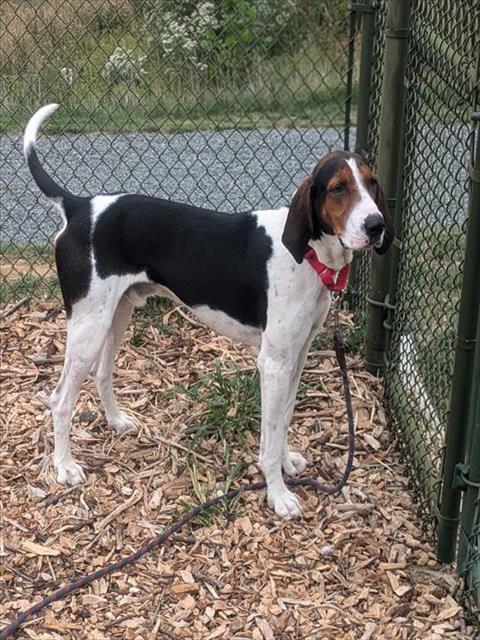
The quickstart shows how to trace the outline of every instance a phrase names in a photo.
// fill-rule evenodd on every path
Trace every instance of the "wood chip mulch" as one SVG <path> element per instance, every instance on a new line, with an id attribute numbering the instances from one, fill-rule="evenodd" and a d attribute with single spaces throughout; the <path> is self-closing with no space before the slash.
<path id="1" fill-rule="evenodd" d="M 363 371 L 359 356 L 348 358 L 358 433 L 356 463 L 348 485 L 336 499 L 300 488 L 304 514 L 299 521 L 280 521 L 266 505 L 264 492 L 248 495 L 229 508 L 206 514 L 164 546 L 125 569 L 49 607 L 19 630 L 17 638 L 41 640 L 91 639 L 299 640 L 454 639 L 475 637 L 454 597 L 458 582 L 451 567 L 438 566 L 430 540 L 424 537 L 394 445 L 386 428 L 379 382 Z M 225 375 L 252 375 L 255 367 L 255 351 L 232 343 L 201 327 L 181 309 L 165 310 L 160 324 L 146 325 L 138 318 L 127 334 L 117 360 L 115 386 L 121 403 L 140 423 L 139 433 L 117 436 L 106 426 L 92 381 L 85 385 L 76 408 L 72 433 L 74 454 L 88 472 L 87 484 L 74 488 L 57 485 L 51 463 L 52 440 L 51 417 L 41 398 L 55 386 L 60 374 L 65 341 L 65 317 L 59 305 L 45 301 L 18 308 L 3 320 L 2 339 L 1 488 L 3 531 L 1 542 L 0 627 L 57 587 L 133 551 L 204 496 L 223 490 L 226 475 L 238 458 L 245 464 L 235 482 L 261 480 L 257 459 L 259 433 L 228 433 L 229 443 L 211 434 L 196 446 L 185 434 L 186 427 L 201 421 L 205 408 L 201 393 L 194 403 L 186 389 L 202 380 L 219 362 Z M 292 448 L 303 452 L 324 482 L 334 483 L 345 467 L 347 426 L 338 370 L 332 351 L 311 352 L 291 431 Z M 208 397 L 208 382 L 202 395 Z"/>

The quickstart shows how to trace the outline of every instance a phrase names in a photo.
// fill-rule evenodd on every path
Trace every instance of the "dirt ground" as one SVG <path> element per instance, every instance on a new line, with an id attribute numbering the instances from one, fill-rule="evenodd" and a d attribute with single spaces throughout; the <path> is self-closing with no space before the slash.
<path id="1" fill-rule="evenodd" d="M 16 637 L 40 640 L 93 639 L 303 640 L 450 639 L 474 637 L 474 629 L 465 623 L 463 612 L 453 597 L 459 587 L 453 569 L 437 565 L 430 539 L 425 537 L 380 406 L 380 383 L 363 371 L 361 359 L 354 355 L 349 362 L 357 429 L 356 463 L 348 485 L 337 498 L 298 488 L 304 515 L 299 521 L 281 521 L 267 507 L 264 492 L 245 496 L 233 505 L 203 515 L 174 539 L 126 569 L 98 581 L 50 607 L 24 625 Z M 50 413 L 40 399 L 59 379 L 65 340 L 65 318 L 59 304 L 40 302 L 4 316 L 2 329 L 1 496 L 3 535 L 0 544 L 1 570 L 0 627 L 56 587 L 133 551 L 203 497 L 223 490 L 227 476 L 233 485 L 262 479 L 256 462 L 258 449 L 258 414 L 241 417 L 246 401 L 241 390 L 254 388 L 255 355 L 253 350 L 235 345 L 204 329 L 177 307 L 162 311 L 152 326 L 143 315 L 137 318 L 127 335 L 117 361 L 116 385 L 121 405 L 139 421 L 139 432 L 118 436 L 106 426 L 92 381 L 87 382 L 78 402 L 72 434 L 74 455 L 88 473 L 87 484 L 74 488 L 57 485 L 51 464 L 52 434 Z M 292 448 L 304 452 L 310 463 L 308 472 L 333 485 L 344 469 L 347 450 L 347 427 L 338 369 L 331 351 L 322 349 L 310 353 L 291 431 Z M 211 428 L 217 418 L 233 428 Z M 230 407 L 222 419 L 224 402 Z"/>
<path id="2" fill-rule="evenodd" d="M 12 262 L 2 260 L 0 267 L 0 277 L 7 282 L 14 282 L 18 281 L 20 277 L 29 274 L 35 278 L 45 279 L 55 275 L 55 270 L 51 264 L 43 263 L 36 263 L 33 269 L 31 262 L 25 259 L 20 258 Z"/>

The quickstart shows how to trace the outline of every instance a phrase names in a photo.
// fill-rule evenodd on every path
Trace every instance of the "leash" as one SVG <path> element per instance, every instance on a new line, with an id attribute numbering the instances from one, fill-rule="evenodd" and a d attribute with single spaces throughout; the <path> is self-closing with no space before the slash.
<path id="1" fill-rule="evenodd" d="M 38 613 L 47 606 L 62 599 L 69 594 L 90 584 L 100 578 L 111 574 L 136 561 L 162 544 L 170 537 L 179 531 L 188 523 L 203 511 L 223 502 L 227 502 L 244 493 L 266 489 L 266 482 L 262 481 L 233 489 L 219 496 L 210 499 L 192 509 L 177 521 L 142 546 L 136 551 L 125 557 L 67 584 L 48 595 L 31 607 L 18 615 L 16 619 L 0 631 L 0 640 L 5 640 L 14 635 L 22 624 L 29 618 Z M 326 486 L 311 477 L 287 479 L 286 484 L 291 487 L 296 486 L 312 487 L 319 492 L 331 495 L 339 494 L 346 484 L 353 467 L 355 448 L 355 434 L 353 410 L 346 362 L 344 341 L 339 328 L 339 311 L 341 296 L 337 293 L 333 293 L 334 313 L 334 331 L 333 335 L 334 349 L 340 370 L 346 407 L 348 423 L 348 456 L 346 466 L 342 476 L 335 486 Z"/>

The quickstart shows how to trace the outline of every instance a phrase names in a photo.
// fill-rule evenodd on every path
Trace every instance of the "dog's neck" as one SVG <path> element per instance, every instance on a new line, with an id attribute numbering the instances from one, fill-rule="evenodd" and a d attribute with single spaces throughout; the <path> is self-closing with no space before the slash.
<path id="1" fill-rule="evenodd" d="M 310 240 L 309 244 L 315 251 L 320 262 L 324 263 L 326 266 L 338 271 L 346 264 L 351 262 L 352 258 L 352 250 L 344 248 L 337 237 L 325 234 L 318 240 Z"/>

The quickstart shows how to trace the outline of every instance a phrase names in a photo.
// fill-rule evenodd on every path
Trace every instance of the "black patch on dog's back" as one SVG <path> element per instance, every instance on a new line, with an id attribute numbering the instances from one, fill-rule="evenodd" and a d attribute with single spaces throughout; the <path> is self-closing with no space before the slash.
<path id="1" fill-rule="evenodd" d="M 267 316 L 267 262 L 272 253 L 272 244 L 264 229 L 258 226 L 256 217 L 249 212 L 233 214 L 217 212 L 159 199 L 138 195 L 125 195 L 112 204 L 98 219 L 93 236 L 93 246 L 98 274 L 101 278 L 145 271 L 151 280 L 166 287 L 188 306 L 204 305 L 223 312 L 244 324 L 265 328 Z"/>

